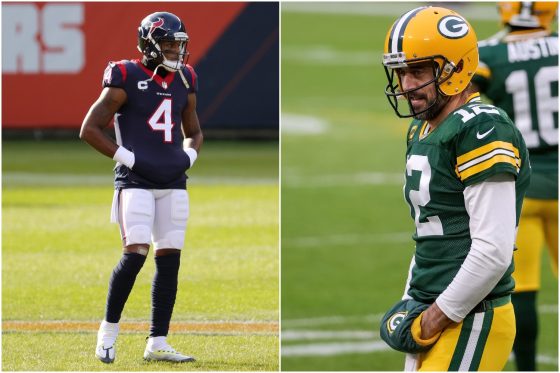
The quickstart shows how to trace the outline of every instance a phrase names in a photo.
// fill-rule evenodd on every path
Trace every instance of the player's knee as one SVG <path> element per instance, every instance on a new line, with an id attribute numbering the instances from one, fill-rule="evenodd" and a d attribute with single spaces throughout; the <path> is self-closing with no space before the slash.
<path id="1" fill-rule="evenodd" d="M 184 242 L 185 230 L 174 230 L 176 231 L 171 231 L 167 233 L 164 237 L 156 242 L 156 248 L 164 248 L 177 249 L 179 250 L 183 248 Z"/>
<path id="2" fill-rule="evenodd" d="M 151 240 L 151 230 L 148 226 L 142 225 L 136 225 L 129 228 L 126 241 L 127 246 L 135 244 L 144 244 L 149 245 Z"/>
<path id="3" fill-rule="evenodd" d="M 125 247 L 123 250 L 126 253 L 132 253 L 139 254 L 146 257 L 149 251 L 149 245 L 145 244 L 133 244 Z"/>

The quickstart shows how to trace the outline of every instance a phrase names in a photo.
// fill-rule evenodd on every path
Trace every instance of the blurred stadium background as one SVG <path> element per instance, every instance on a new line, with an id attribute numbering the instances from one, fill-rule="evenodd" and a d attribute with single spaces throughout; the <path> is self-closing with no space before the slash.
<path id="1" fill-rule="evenodd" d="M 154 262 L 147 261 L 125 308 L 117 362 L 108 368 L 93 358 L 98 323 L 103 316 L 108 277 L 121 254 L 118 227 L 108 223 L 112 192 L 112 162 L 77 139 L 82 119 L 101 91 L 102 74 L 109 60 L 141 58 L 136 48 L 137 28 L 147 14 L 162 10 L 173 12 L 185 22 L 189 36 L 190 61 L 199 76 L 198 112 L 205 136 L 202 154 L 189 176 L 191 214 L 181 269 L 178 299 L 173 317 L 171 343 L 179 349 L 199 358 L 188 370 L 278 370 L 279 267 L 278 254 L 278 190 L 279 68 L 278 3 L 96 2 L 73 3 L 3 2 L 2 7 L 2 314 L 2 366 L 4 370 L 183 370 L 187 368 L 162 363 L 148 364 L 141 360 L 150 312 L 149 295 Z"/>
<path id="2" fill-rule="evenodd" d="M 383 92 L 387 82 L 381 63 L 382 47 L 387 30 L 398 16 L 425 3 L 388 2 L 310 3 L 285 2 L 281 4 L 281 78 L 282 82 L 281 201 L 281 310 L 282 328 L 281 369 L 288 371 L 349 371 L 398 371 L 404 368 L 404 354 L 390 350 L 378 336 L 380 318 L 385 311 L 402 296 L 410 259 L 414 248 L 411 237 L 414 227 L 402 194 L 405 140 L 408 121 L 397 119 Z M 558 285 L 549 268 L 547 255 L 543 250 L 543 286 L 538 298 L 540 318 L 538 367 L 542 370 L 558 370 Z M 481 40 L 501 29 L 495 3 L 455 2 L 451 3 L 433 3 L 457 10 L 471 22 Z M 505 369 L 513 370 L 515 365 L 510 361 Z"/>

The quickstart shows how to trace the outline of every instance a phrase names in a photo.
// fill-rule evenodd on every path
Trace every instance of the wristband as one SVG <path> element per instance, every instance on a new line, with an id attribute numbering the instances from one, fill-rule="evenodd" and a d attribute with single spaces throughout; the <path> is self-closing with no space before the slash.
<path id="1" fill-rule="evenodd" d="M 133 166 L 135 162 L 135 158 L 134 153 L 123 147 L 124 146 L 119 146 L 112 159 L 122 164 L 131 169 L 132 169 Z"/>
<path id="2" fill-rule="evenodd" d="M 194 164 L 196 160 L 198 155 L 196 150 L 194 148 L 186 147 L 188 148 L 184 148 L 185 153 L 187 154 L 190 160 L 190 166 L 191 168 Z"/>

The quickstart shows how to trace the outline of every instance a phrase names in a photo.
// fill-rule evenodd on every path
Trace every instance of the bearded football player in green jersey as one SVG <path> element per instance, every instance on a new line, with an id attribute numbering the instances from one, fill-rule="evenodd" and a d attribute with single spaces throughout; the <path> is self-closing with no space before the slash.
<path id="1" fill-rule="evenodd" d="M 472 82 L 497 106 L 504 109 L 522 133 L 531 157 L 532 177 L 523 206 L 516 243 L 517 249 L 514 256 L 515 268 L 513 275 L 515 282 L 515 291 L 512 298 L 516 316 L 517 333 L 514 345 L 514 350 L 518 371 L 536 371 L 536 346 L 538 326 L 536 296 L 540 286 L 541 251 L 545 241 L 549 250 L 554 274 L 558 271 L 558 64 L 558 35 L 550 30 L 558 7 L 558 2 L 499 2 L 498 7 L 504 28 L 498 35 L 479 43 L 480 63 Z"/>
<path id="2" fill-rule="evenodd" d="M 525 192 L 530 180 L 530 165 L 527 150 L 522 135 L 503 110 L 491 105 L 484 105 L 470 83 L 478 64 L 477 38 L 470 24 L 456 12 L 440 7 L 420 7 L 405 13 L 391 26 L 385 40 L 383 62 L 389 83 L 385 92 L 397 116 L 413 118 L 406 136 L 405 181 L 404 194 L 417 229 L 413 235 L 416 244 L 403 299 L 386 314 L 381 325 L 381 337 L 393 348 L 407 353 L 405 370 L 436 371 L 459 370 L 502 370 L 510 354 L 515 336 L 515 318 L 510 296 L 514 286 L 512 275 L 515 236 Z"/>

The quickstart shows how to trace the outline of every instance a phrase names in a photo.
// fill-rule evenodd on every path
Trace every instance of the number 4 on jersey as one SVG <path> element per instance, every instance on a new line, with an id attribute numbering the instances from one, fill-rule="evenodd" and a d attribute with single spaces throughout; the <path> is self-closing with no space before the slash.
<path id="1" fill-rule="evenodd" d="M 147 122 L 154 131 L 164 131 L 164 142 L 169 143 L 173 141 L 172 136 L 172 129 L 174 125 L 172 121 L 172 100 L 168 98 L 165 98 Z"/>

